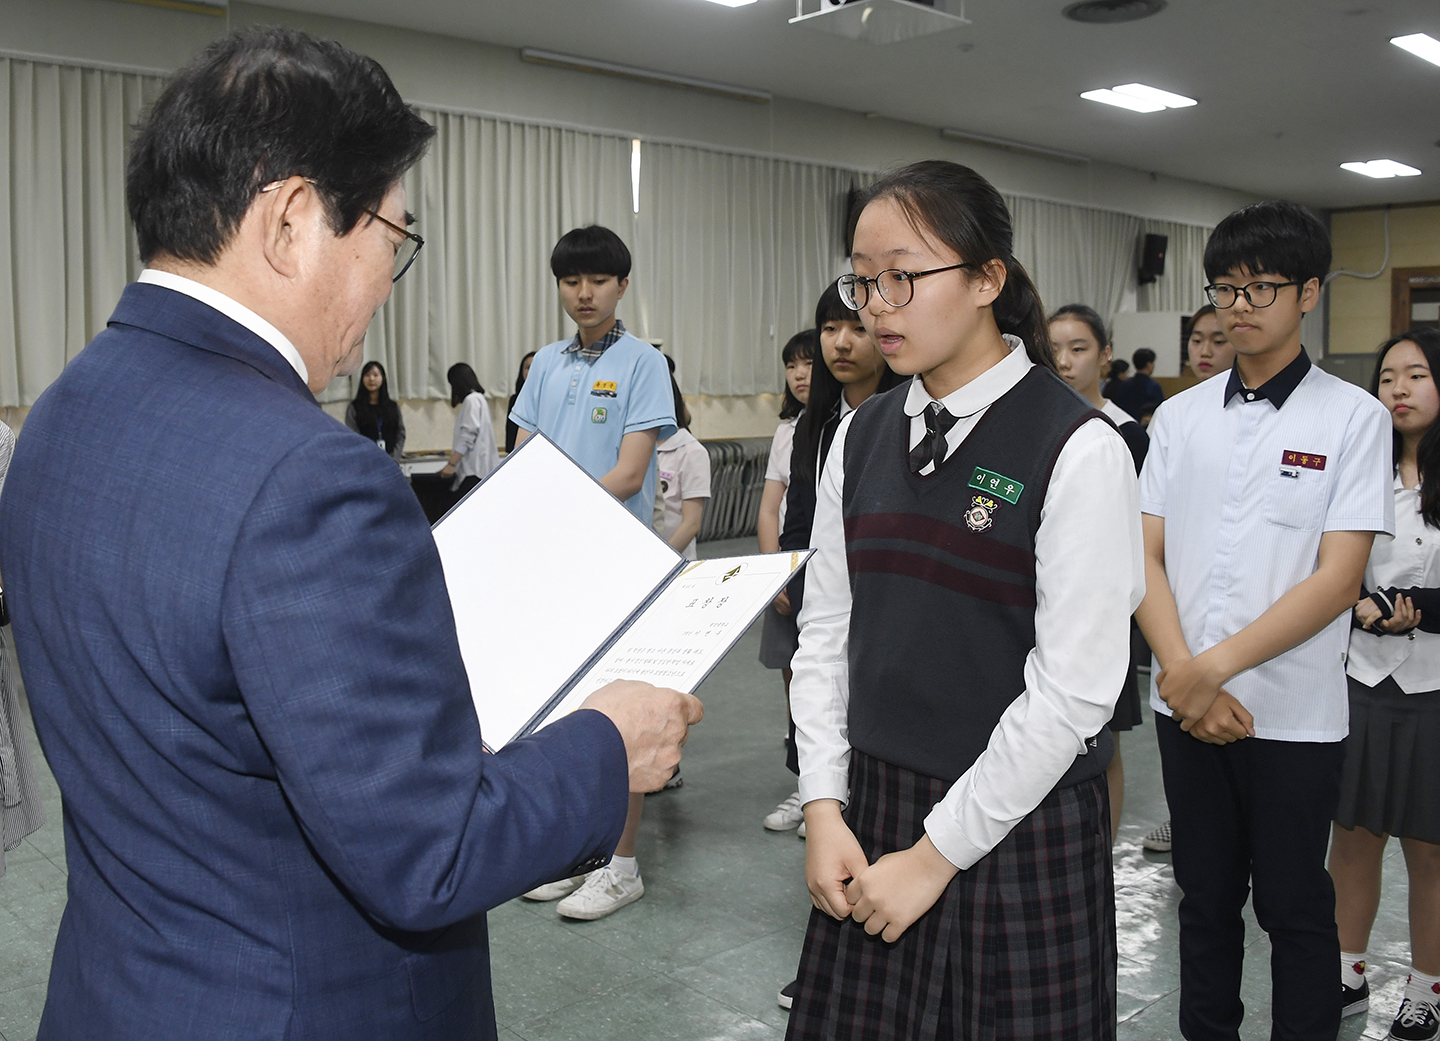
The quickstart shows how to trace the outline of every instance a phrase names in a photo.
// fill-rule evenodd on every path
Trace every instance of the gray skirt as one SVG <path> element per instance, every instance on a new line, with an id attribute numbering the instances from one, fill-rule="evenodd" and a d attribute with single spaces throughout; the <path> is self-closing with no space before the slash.
<path id="1" fill-rule="evenodd" d="M 791 660 L 798 647 L 798 627 L 795 615 L 780 615 L 773 602 L 765 609 L 759 656 L 760 663 L 767 669 L 786 669 L 790 667 Z"/>
<path id="2" fill-rule="evenodd" d="M 1350 729 L 1341 781 L 1336 823 L 1345 828 L 1362 827 L 1377 835 L 1390 835 L 1440 844 L 1440 691 L 1406 695 L 1389 676 L 1374 688 L 1349 677 Z"/>

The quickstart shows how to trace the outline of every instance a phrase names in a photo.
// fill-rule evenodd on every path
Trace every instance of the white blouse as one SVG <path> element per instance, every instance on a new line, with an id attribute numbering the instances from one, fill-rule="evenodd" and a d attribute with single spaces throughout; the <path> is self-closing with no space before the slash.
<path id="1" fill-rule="evenodd" d="M 455 422 L 452 449 L 462 457 L 455 471 L 455 488 L 466 478 L 473 476 L 483 479 L 499 464 L 499 458 L 491 413 L 485 397 L 477 392 L 471 392 L 462 402 Z"/>
<path id="2" fill-rule="evenodd" d="M 1440 531 L 1426 525 L 1420 513 L 1420 490 L 1405 488 L 1397 475 L 1394 483 L 1396 532 L 1393 539 L 1376 538 L 1363 579 L 1366 590 L 1424 587 L 1440 587 Z M 1405 635 L 1376 634 L 1366 630 L 1351 630 L 1347 674 L 1368 686 L 1376 686 L 1389 675 L 1407 695 L 1440 690 L 1440 635 L 1416 629 Z"/>

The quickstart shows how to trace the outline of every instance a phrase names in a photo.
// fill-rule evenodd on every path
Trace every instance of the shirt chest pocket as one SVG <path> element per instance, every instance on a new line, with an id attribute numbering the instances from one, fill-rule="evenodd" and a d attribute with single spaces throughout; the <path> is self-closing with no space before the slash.
<path id="1" fill-rule="evenodd" d="M 1323 526 L 1328 498 L 1328 483 L 1325 472 L 1297 467 L 1282 467 L 1267 479 L 1263 504 L 1263 516 L 1265 521 L 1280 527 L 1297 530 L 1318 530 Z"/>

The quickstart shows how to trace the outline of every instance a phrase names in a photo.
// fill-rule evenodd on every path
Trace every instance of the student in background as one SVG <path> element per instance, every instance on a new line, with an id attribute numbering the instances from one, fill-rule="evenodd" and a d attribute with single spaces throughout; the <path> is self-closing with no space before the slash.
<path id="1" fill-rule="evenodd" d="M 1390 418 L 1375 398 L 1311 365 L 1300 341 L 1301 318 L 1316 305 L 1331 258 L 1328 232 L 1313 213 L 1291 202 L 1262 202 L 1240 209 L 1219 223 L 1205 247 L 1206 291 L 1238 356 L 1231 374 L 1190 387 L 1158 408 L 1141 482 L 1147 593 L 1137 617 L 1154 654 L 1151 695 L 1172 829 L 1174 875 L 1180 890 L 1180 1031 L 1190 1041 L 1236 1038 L 1244 1012 L 1240 989 L 1245 946 L 1242 910 L 1251 892 L 1256 919 L 1271 939 L 1272 1037 L 1334 1040 L 1341 1020 L 1333 976 L 1339 955 L 1334 890 L 1324 859 L 1337 800 L 1348 725 L 1345 664 L 1350 615 L 1376 532 L 1394 532 Z"/>
<path id="2" fill-rule="evenodd" d="M 1130 365 L 1122 359 L 1115 359 L 1110 362 L 1107 374 L 1101 385 L 1102 396 L 1108 399 L 1112 399 L 1115 392 L 1119 390 L 1126 380 Z"/>
<path id="3" fill-rule="evenodd" d="M 1389 1037 L 1397 1041 L 1433 1041 L 1440 1036 L 1440 452 L 1440 398 L 1435 379 L 1440 370 L 1440 331 L 1419 327 L 1387 341 L 1380 349 L 1372 390 L 1392 416 L 1396 538 L 1377 541 L 1369 556 L 1362 595 L 1354 610 L 1348 657 L 1349 729 L 1329 861 L 1336 888 L 1336 912 L 1341 950 L 1342 1016 L 1368 1010 L 1367 947 L 1380 900 L 1382 859 L 1389 836 L 1400 838 L 1408 876 L 1411 969 Z"/>
<path id="4" fill-rule="evenodd" d="M 1134 375 L 1127 380 L 1110 396 L 1120 408 L 1137 420 L 1143 423 L 1147 414 L 1152 414 L 1165 397 L 1160 385 L 1152 377 L 1156 356 L 1153 350 L 1141 347 L 1133 353 Z"/>
<path id="5" fill-rule="evenodd" d="M 570 231 L 557 242 L 550 259 L 562 306 L 578 328 L 573 338 L 544 346 L 536 354 L 510 415 L 520 429 L 517 446 L 538 428 L 625 505 L 643 524 L 652 524 L 658 480 L 655 445 L 677 431 L 673 385 L 662 353 L 627 332 L 615 311 L 626 290 L 632 261 L 629 249 L 613 231 L 594 225 Z M 523 896 L 534 901 L 563 899 L 556 909 L 564 917 L 588 920 L 604 917 L 644 896 L 644 888 L 634 853 L 644 795 L 632 792 L 624 831 L 615 855 L 599 870 L 535 888 Z M 576 537 L 584 537 L 583 518 L 576 518 Z"/>
<path id="6" fill-rule="evenodd" d="M 779 417 L 781 421 L 773 437 L 757 524 L 758 543 L 761 553 L 779 552 L 779 537 L 784 525 L 794 436 L 797 422 L 809 398 L 814 358 L 819 348 L 818 331 L 812 328 L 793 335 L 782 350 L 785 378 L 785 392 Z M 790 661 L 798 644 L 798 628 L 788 595 L 783 589 L 773 603 L 766 608 L 758 660 L 766 669 L 780 669 L 789 714 Z M 804 821 L 797 790 L 789 796 L 764 818 L 763 825 L 767 830 L 786 831 L 797 827 Z M 791 736 L 787 726 L 787 743 Z"/>
<path id="7" fill-rule="evenodd" d="M 853 275 L 841 279 L 894 370 L 916 374 L 906 387 L 874 398 L 842 420 L 821 476 L 792 692 L 808 838 L 805 876 L 814 902 L 788 1035 L 794 1041 L 825 1038 L 1114 1038 L 1117 957 L 1105 769 L 1110 756 L 1105 730 L 1128 667 L 1128 618 L 1142 595 L 1138 505 L 1132 457 L 1110 423 L 1055 376 L 1039 294 L 1013 255 L 1010 216 L 995 188 L 968 167 L 928 160 L 889 175 L 866 191 L 854 234 Z"/>
<path id="8" fill-rule="evenodd" d="M 372 440 L 398 462 L 402 460 L 406 433 L 399 405 L 389 396 L 387 376 L 383 366 L 379 361 L 369 361 L 362 370 L 355 399 L 346 408 L 345 423 L 348 428 Z"/>
<path id="9" fill-rule="evenodd" d="M 578 328 L 573 338 L 547 345 L 537 352 L 510 416 L 518 426 L 517 446 L 538 427 L 622 502 L 644 524 L 652 522 L 657 477 L 654 446 L 676 430 L 670 379 L 663 356 L 651 345 L 629 334 L 615 312 L 627 288 L 632 254 L 614 231 L 594 225 L 567 232 L 552 250 L 551 265 L 561 303 Z"/>
<path id="10" fill-rule="evenodd" d="M 1214 305 L 1206 304 L 1196 311 L 1187 325 L 1187 353 L 1189 366 L 1198 379 L 1204 380 L 1220 372 L 1227 372 L 1232 368 L 1236 352 L 1227 339 Z"/>
<path id="11" fill-rule="evenodd" d="M 521 360 L 515 383 L 515 391 L 509 398 L 507 406 L 505 453 L 513 451 L 515 446 L 519 428 L 510 416 L 528 375 L 536 352 L 532 351 L 525 354 Z"/>
<path id="12" fill-rule="evenodd" d="M 688 560 L 698 560 L 696 539 L 702 523 L 704 507 L 711 494 L 711 470 L 708 452 L 689 430 L 691 417 L 674 376 L 674 361 L 667 355 L 665 359 L 670 369 L 674 406 L 679 428 L 675 433 L 657 445 L 658 491 L 655 505 L 654 528 L 668 543 Z"/>
<path id="13" fill-rule="evenodd" d="M 452 365 L 447 372 L 447 380 L 451 388 L 451 406 L 459 406 L 452 439 L 452 451 L 446 465 L 439 473 L 442 478 L 455 477 L 451 490 L 456 502 L 483 479 L 498 465 L 499 459 L 495 442 L 493 420 L 484 391 L 472 367 L 463 362 Z"/>
<path id="14" fill-rule="evenodd" d="M 864 317 L 845 305 L 835 284 L 829 285 L 817 303 L 816 320 L 822 365 L 812 367 L 808 405 L 798 420 L 792 447 L 790 480 L 785 497 L 785 516 L 779 540 L 780 549 L 794 551 L 809 547 L 815 504 L 816 484 L 840 420 L 872 396 L 905 382 L 888 365 L 866 326 Z M 797 619 L 803 598 L 804 569 L 787 585 L 786 596 Z M 787 745 L 787 764 L 793 773 L 799 773 L 792 729 Z M 797 823 L 802 838 L 805 834 L 803 819 Z"/>
<path id="15" fill-rule="evenodd" d="M 1112 349 L 1103 320 L 1097 312 L 1084 304 L 1069 304 L 1060 308 L 1050 316 L 1048 330 L 1057 372 L 1067 383 L 1115 424 L 1131 453 L 1138 476 L 1149 445 L 1148 437 L 1137 421 L 1099 393 L 1099 376 L 1108 366 Z M 1132 618 L 1132 655 L 1114 714 L 1107 726 L 1114 739 L 1114 755 L 1106 772 L 1109 793 L 1112 843 L 1117 841 L 1125 794 L 1125 778 L 1119 734 L 1139 726 L 1143 720 L 1133 649 L 1136 626 Z"/>

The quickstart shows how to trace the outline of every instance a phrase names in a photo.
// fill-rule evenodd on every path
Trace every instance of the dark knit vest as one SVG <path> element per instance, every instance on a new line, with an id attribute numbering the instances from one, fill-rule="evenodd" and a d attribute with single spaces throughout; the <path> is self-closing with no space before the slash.
<path id="1" fill-rule="evenodd" d="M 1035 539 L 1053 467 L 1064 444 L 1082 424 L 1102 414 L 1048 370 L 1037 366 L 989 409 L 955 452 L 929 476 L 916 476 L 908 462 L 910 419 L 905 413 L 906 386 L 871 399 L 855 414 L 845 443 L 843 509 L 853 603 L 849 635 L 849 744 L 870 756 L 950 783 L 959 778 L 984 750 L 1005 709 L 1025 690 L 1024 665 L 1036 642 Z M 1060 788 L 1103 773 L 1114 750 L 1107 731 L 1102 732 L 1056 784 Z"/>

